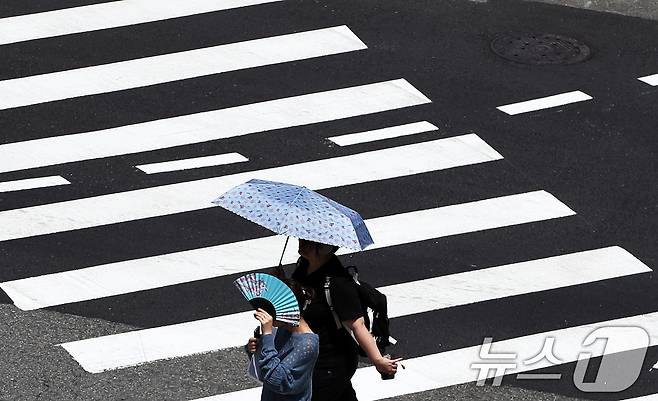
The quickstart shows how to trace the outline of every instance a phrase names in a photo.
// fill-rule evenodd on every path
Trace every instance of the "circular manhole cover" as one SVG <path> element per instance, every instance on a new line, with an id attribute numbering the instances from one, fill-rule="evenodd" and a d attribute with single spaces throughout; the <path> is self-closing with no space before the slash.
<path id="1" fill-rule="evenodd" d="M 575 39 L 554 34 L 544 33 L 506 33 L 497 37 L 492 41 L 491 46 L 494 53 L 506 59 L 520 63 L 537 65 L 546 64 L 572 64 L 586 60 L 590 56 L 590 51 L 589 47 Z"/>

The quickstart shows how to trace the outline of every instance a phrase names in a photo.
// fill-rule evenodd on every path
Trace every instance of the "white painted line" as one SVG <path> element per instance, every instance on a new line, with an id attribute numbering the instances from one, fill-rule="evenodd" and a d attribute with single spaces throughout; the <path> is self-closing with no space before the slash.
<path id="1" fill-rule="evenodd" d="M 410 284 L 399 284 L 379 289 L 388 297 L 389 316 L 396 317 L 456 306 L 576 285 L 634 274 L 653 271 L 621 247 L 604 248 L 495 267 L 428 279 Z"/>
<path id="2" fill-rule="evenodd" d="M 654 74 L 654 75 L 647 76 L 639 78 L 638 79 L 650 85 L 654 86 L 658 86 L 658 74 Z"/>
<path id="3" fill-rule="evenodd" d="M 0 81 L 0 110 L 71 98 L 142 87 L 231 71 L 312 58 L 366 49 L 366 45 L 357 38 L 347 26 L 335 27 L 241 42 L 101 65 Z"/>
<path id="4" fill-rule="evenodd" d="M 274 266 L 283 243 L 282 237 L 272 236 L 198 249 L 112 263 L 0 283 L 0 286 L 20 309 L 29 310 L 106 297 L 250 271 Z M 549 193 L 542 191 L 526 193 L 366 220 L 375 244 L 367 249 L 374 249 L 442 237 L 568 216 L 576 214 Z M 295 247 L 290 247 L 284 258 L 284 263 L 293 263 L 298 257 Z"/>
<path id="5" fill-rule="evenodd" d="M 0 193 L 40 188 L 70 184 L 70 182 L 61 176 L 47 176 L 49 177 L 44 177 L 25 179 L 12 181 L 0 182 Z"/>
<path id="6" fill-rule="evenodd" d="M 585 101 L 593 99 L 592 97 L 581 91 L 575 91 L 571 92 L 551 96 L 507 105 L 498 107 L 496 108 L 510 115 L 514 115 L 529 112 L 560 106 L 577 102 Z"/>
<path id="7" fill-rule="evenodd" d="M 5 44 L 50 37 L 118 27 L 151 22 L 204 13 L 280 1 L 282 0 L 197 0 L 191 1 L 169 0 L 123 0 L 98 4 L 25 15 L 4 18 L 0 19 L 0 44 Z"/>
<path id="8" fill-rule="evenodd" d="M 653 394 L 649 395 L 638 397 L 627 399 L 621 400 L 624 401 L 658 401 L 658 394 Z"/>
<path id="9" fill-rule="evenodd" d="M 173 325 L 141 330 L 61 344 L 82 367 L 86 372 L 97 373 L 108 370 L 124 368 L 154 361 L 209 352 L 224 348 L 235 347 L 246 344 L 245 339 L 255 326 L 253 312 L 244 312 L 235 314 Z"/>
<path id="10" fill-rule="evenodd" d="M 523 364 L 537 355 L 542 349 L 547 338 L 551 337 L 555 338 L 553 352 L 561 363 L 571 363 L 585 357 L 582 353 L 590 353 L 590 358 L 642 348 L 646 345 L 638 339 L 636 327 L 644 328 L 649 335 L 649 346 L 658 345 L 658 312 L 629 317 L 551 331 L 491 343 L 492 353 L 507 352 L 516 353 L 516 358 L 503 361 L 515 365 L 506 369 L 505 374 L 509 375 L 554 366 L 551 362 L 545 359 L 529 365 Z M 358 369 L 352 380 L 359 400 L 372 401 L 442 388 L 477 381 L 480 370 L 472 367 L 473 363 L 497 362 L 483 360 L 480 355 L 482 345 L 478 345 L 404 360 L 405 369 L 399 369 L 394 380 L 382 381 L 378 372 L 372 367 Z M 259 387 L 199 399 L 195 401 L 259 401 L 261 391 Z M 592 346 L 583 346 L 585 340 L 594 330 L 610 326 L 626 327 L 626 330 L 615 332 L 614 344 L 598 341 Z M 490 378 L 494 376 L 495 368 L 488 373 Z"/>
<path id="11" fill-rule="evenodd" d="M 340 146 L 345 146 L 362 143 L 410 135 L 416 134 L 429 131 L 438 130 L 438 128 L 432 124 L 426 121 L 422 121 L 393 127 L 363 132 L 326 138 L 329 140 Z"/>
<path id="12" fill-rule="evenodd" d="M 651 271 L 647 266 L 620 247 L 610 247 L 489 268 L 379 288 L 389 298 L 389 316 L 392 318 L 479 302 L 575 285 Z M 71 342 L 62 345 L 86 371 L 93 373 L 155 361 L 240 346 L 245 343 L 245 335 L 254 327 L 254 319 L 251 311 L 219 317 Z M 389 230 L 395 230 L 396 226 L 392 224 Z M 409 227 L 399 227 L 401 231 Z M 441 224 L 435 220 L 430 223 Z"/>
<path id="13" fill-rule="evenodd" d="M 224 154 L 201 157 L 149 164 L 134 166 L 138 169 L 147 174 L 176 171 L 183 170 L 214 166 L 230 164 L 249 161 L 248 159 L 239 153 L 227 153 L 229 154 Z"/>
<path id="14" fill-rule="evenodd" d="M 474 134 L 455 137 L 346 156 L 229 175 L 137 190 L 0 212 L 0 241 L 91 227 L 214 207 L 210 201 L 234 186 L 255 178 L 299 184 L 312 189 L 323 189 L 411 175 L 432 171 L 502 159 L 501 155 Z"/>
<path id="15" fill-rule="evenodd" d="M 0 145 L 0 173 L 51 165 L 160 149 L 251 134 L 260 132 L 329 121 L 424 104 L 432 102 L 405 80 L 401 79 L 267 101 L 200 113 L 146 122 L 102 130 Z"/>

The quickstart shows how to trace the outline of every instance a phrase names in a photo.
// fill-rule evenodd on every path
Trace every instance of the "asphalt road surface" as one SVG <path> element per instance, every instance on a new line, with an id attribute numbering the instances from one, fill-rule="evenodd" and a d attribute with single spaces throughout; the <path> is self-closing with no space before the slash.
<path id="1" fill-rule="evenodd" d="M 390 1 L 306 0 L 165 1 L 5 0 L 0 5 L 0 259 L 1 317 L 0 400 L 259 400 L 258 385 L 245 374 L 247 361 L 240 348 L 256 324 L 231 281 L 248 271 L 267 271 L 277 263 L 284 239 L 209 203 L 224 190 L 254 177 L 303 184 L 362 213 L 376 244 L 361 253 L 343 252 L 341 259 L 360 268 L 362 277 L 388 295 L 393 336 L 399 341 L 390 351 L 407 359 L 395 380 L 383 382 L 365 359 L 353 380 L 360 400 L 602 400 L 649 399 L 658 389 L 653 365 L 658 361 L 658 284 L 653 273 L 658 261 L 657 176 L 658 25 L 655 7 L 644 3 L 500 0 Z M 555 54 L 555 36 L 546 43 L 522 45 L 547 33 L 577 40 L 589 57 L 571 64 L 529 64 L 507 60 L 492 51 L 492 41 L 510 32 L 508 43 Z M 283 258 L 289 271 L 297 253 L 295 243 Z M 492 374 L 482 386 L 476 383 L 481 372 Z M 491 337 L 490 356 L 480 346 Z M 177 160 L 188 165 L 161 164 Z"/>

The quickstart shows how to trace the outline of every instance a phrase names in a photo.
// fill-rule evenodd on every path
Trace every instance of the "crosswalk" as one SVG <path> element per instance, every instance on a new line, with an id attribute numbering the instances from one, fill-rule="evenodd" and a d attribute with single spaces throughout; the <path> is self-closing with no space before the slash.
<path id="1" fill-rule="evenodd" d="M 0 283 L 0 287 L 8 294 L 19 308 L 29 310 L 145 290 L 264 268 L 274 267 L 272 256 L 282 243 L 278 237 L 266 237 L 206 248 L 90 267 Z M 374 249 L 446 236 L 572 215 L 572 211 L 544 190 L 481 201 L 367 220 L 371 232 L 379 241 L 369 249 Z M 294 247 L 285 256 L 285 263 L 293 263 L 296 259 Z M 124 277 L 132 277 L 127 282 Z"/>
<path id="2" fill-rule="evenodd" d="M 393 318 L 495 299 L 629 275 L 652 271 L 622 248 L 611 247 L 501 266 L 404 283 L 379 288 L 387 297 L 390 303 L 389 317 Z M 67 343 L 61 345 L 89 372 L 96 373 L 109 369 L 116 369 L 154 361 L 240 346 L 244 341 L 244 333 L 253 326 L 251 312 L 240 312 L 219 317 Z M 548 277 L 539 283 L 535 277 Z M 417 294 L 430 294 L 423 297 Z"/>
<path id="3" fill-rule="evenodd" d="M 234 174 L 136 190 L 0 212 L 0 224 L 7 228 L 0 236 L 0 240 L 8 240 L 52 233 L 86 228 L 213 207 L 208 199 L 256 176 L 273 181 L 285 181 L 287 177 L 298 177 L 296 183 L 316 190 L 357 184 L 377 180 L 382 180 L 501 159 L 500 155 L 473 133 L 461 136 L 345 156 Z M 105 210 L 114 210 L 109 215 Z"/>
<path id="4" fill-rule="evenodd" d="M 0 81 L 0 109 L 5 109 L 47 102 L 141 87 L 225 72 L 336 54 L 367 48 L 347 27 L 342 26 L 223 45 L 102 65 L 63 71 L 9 80 Z"/>
<path id="5" fill-rule="evenodd" d="M 542 298 L 552 291 L 650 275 L 652 268 L 615 243 L 566 251 L 546 246 L 541 255 L 518 259 L 513 244 L 505 251 L 509 261 L 478 266 L 468 262 L 456 272 L 444 272 L 434 245 L 451 238 L 475 239 L 476 235 L 505 236 L 504 232 L 533 224 L 538 228 L 558 220 L 566 225 L 580 225 L 578 211 L 544 188 L 526 188 L 445 205 L 435 193 L 423 193 L 423 181 L 480 167 L 511 166 L 504 155 L 487 141 L 488 132 L 443 133 L 436 115 L 421 115 L 433 101 L 420 83 L 398 76 L 355 83 L 327 77 L 331 89 L 290 96 L 285 94 L 243 104 L 173 116 L 138 116 L 141 122 L 76 132 L 50 131 L 39 137 L 6 143 L 0 141 L 0 172 L 13 178 L 0 183 L 0 194 L 42 191 L 46 198 L 61 185 L 71 189 L 66 198 L 0 210 L 0 244 L 6 249 L 39 254 L 40 249 L 28 249 L 31 240 L 55 244 L 118 227 L 130 237 L 133 223 L 156 227 L 159 220 L 201 212 L 221 240 L 213 245 L 192 245 L 183 250 L 163 241 L 155 254 L 125 257 L 121 249 L 107 249 L 117 256 L 105 263 L 62 257 L 55 269 L 22 265 L 19 277 L 0 274 L 0 286 L 18 310 L 29 311 L 134 296 L 191 283 L 205 282 L 220 283 L 223 291 L 238 274 L 274 267 L 285 239 L 277 236 L 249 236 L 236 240 L 221 239 L 221 231 L 228 231 L 232 216 L 209 203 L 219 194 L 252 178 L 289 182 L 349 198 L 352 190 L 377 184 L 393 187 L 402 180 L 415 183 L 403 202 L 360 208 L 375 241 L 359 261 L 409 248 L 425 255 L 423 266 L 401 266 L 399 255 L 390 264 L 409 269 L 409 276 L 388 275 L 395 266 L 382 266 L 379 289 L 388 296 L 391 317 L 401 344 L 413 329 L 408 318 L 430 313 L 436 320 L 447 310 L 468 305 L 499 305 L 514 297 Z M 234 71 L 257 75 L 264 67 L 276 64 L 292 70 L 297 62 L 318 63 L 340 56 L 350 71 L 350 60 L 368 57 L 369 43 L 361 39 L 355 26 L 336 25 L 243 41 L 232 41 L 164 54 L 26 76 L 0 81 L 0 112 L 9 114 L 37 105 L 44 108 L 76 97 L 79 102 L 125 90 L 137 91 L 148 86 L 180 84 L 204 77 L 223 82 L 232 78 L 224 73 Z M 110 370 L 119 375 L 127 368 L 139 369 L 144 364 L 239 348 L 255 325 L 250 311 L 229 292 L 222 294 L 221 315 L 51 345 L 63 348 L 89 376 Z M 164 0 L 119 0 L 0 19 L 0 45 L 20 46 L 26 41 L 48 41 L 63 35 L 93 35 L 95 31 L 166 21 L 185 24 L 185 18 L 203 13 L 241 12 L 266 5 L 292 9 L 295 5 L 281 0 L 198 0 L 187 2 Z M 360 400 L 379 400 L 477 381 L 479 372 L 471 366 L 479 359 L 480 343 L 447 351 L 421 345 L 421 356 L 410 357 L 394 381 L 382 382 L 373 367 L 360 368 L 353 379 Z M 650 333 L 650 346 L 658 345 L 658 311 L 599 321 L 594 317 L 552 331 L 516 333 L 513 337 L 492 343 L 498 349 L 516 352 L 515 366 L 502 373 L 507 375 L 554 366 L 549 360 L 530 367 L 521 364 L 538 353 L 547 337 L 556 338 L 556 354 L 563 364 L 579 361 L 585 337 L 597 327 L 612 325 L 640 326 Z M 67 172 L 83 170 L 86 162 L 147 158 L 156 151 L 158 163 L 133 163 L 124 175 L 144 179 L 136 189 L 113 189 L 103 194 L 88 194 L 83 181 L 67 180 Z M 283 160 L 265 167 L 255 163 L 264 154 L 278 151 L 256 145 L 264 138 L 275 137 L 285 148 L 293 128 L 310 134 L 294 137 L 309 152 L 292 164 Z M 593 96 L 578 91 L 496 107 L 510 116 L 594 99 Z M 238 391 L 218 391 L 200 400 L 259 400 L 260 390 L 255 383 Z M 328 123 L 351 119 L 364 128 L 326 134 L 323 143 L 310 133 Z M 413 109 L 414 117 L 396 126 L 385 119 L 386 114 Z M 177 157 L 177 149 L 211 146 L 214 153 L 201 152 L 195 157 Z M 635 349 L 630 338 L 625 349 L 597 348 L 592 357 Z M 282 262 L 289 265 L 297 259 L 296 248 L 288 247 Z M 196 171 L 195 175 L 165 178 L 170 172 Z M 435 207 L 418 206 L 429 196 Z M 373 203 L 387 197 L 371 191 Z M 654 86 L 654 77 L 637 78 Z M 341 249 L 343 258 L 359 257 Z M 230 174 L 219 170 L 230 165 Z M 468 253 L 458 259 L 468 261 Z"/>
<path id="6" fill-rule="evenodd" d="M 267 101 L 224 109 L 151 121 L 97 131 L 71 134 L 5 144 L 0 149 L 0 172 L 5 172 L 121 155 L 167 148 L 269 131 L 403 108 L 430 102 L 427 98 L 404 79 L 375 83 L 317 93 Z M 26 159 L 25 154 L 33 155 Z M 133 139 L 139 137 L 138 142 Z"/>
<path id="7" fill-rule="evenodd" d="M 355 390 L 364 396 L 358 399 L 371 400 L 379 400 L 397 396 L 465 383 L 477 380 L 479 371 L 465 368 L 480 360 L 480 346 L 475 346 L 406 360 L 406 366 L 408 372 L 389 382 L 381 382 L 374 367 L 360 368 L 354 376 Z M 638 326 L 654 333 L 658 326 L 658 312 L 588 325 L 579 326 L 543 333 L 520 337 L 493 343 L 492 347 L 504 350 L 515 350 L 515 357 L 505 372 L 510 374 L 554 366 L 549 360 L 542 360 L 530 367 L 523 365 L 523 361 L 532 359 L 542 347 L 546 337 L 555 338 L 555 344 L 562 344 L 553 350 L 560 361 L 565 363 L 578 361 L 582 352 L 582 340 L 598 327 L 605 326 Z M 203 398 L 206 401 L 243 400 L 258 400 L 260 396 L 258 387 L 238 392 Z M 632 351 L 639 344 L 630 336 L 616 352 Z M 604 351 L 600 349 L 592 353 L 593 357 L 604 355 Z M 658 345 L 657 338 L 652 336 L 649 345 Z M 492 373 L 486 377 L 494 377 Z M 444 368 L 436 369 L 437 365 Z"/>

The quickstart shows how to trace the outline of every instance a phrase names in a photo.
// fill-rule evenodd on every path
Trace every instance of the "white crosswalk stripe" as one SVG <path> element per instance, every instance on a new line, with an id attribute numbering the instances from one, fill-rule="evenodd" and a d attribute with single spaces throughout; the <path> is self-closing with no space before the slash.
<path id="1" fill-rule="evenodd" d="M 147 174 L 152 174 L 205 167 L 222 165 L 243 162 L 247 162 L 249 159 L 238 153 L 230 153 L 225 154 L 186 159 L 184 159 L 134 166 L 138 169 Z"/>
<path id="2" fill-rule="evenodd" d="M 658 394 L 652 394 L 646 396 L 630 398 L 625 399 L 622 401 L 657 401 L 658 399 Z"/>
<path id="3" fill-rule="evenodd" d="M 573 103 L 590 100 L 593 98 L 582 91 L 575 91 L 526 101 L 497 107 L 500 111 L 507 113 L 505 114 L 513 115 L 525 113 L 544 109 L 556 107 Z"/>
<path id="4" fill-rule="evenodd" d="M 56 186 L 70 184 L 70 182 L 61 176 L 51 176 L 47 177 L 42 177 L 18 180 L 2 182 L 0 182 L 0 192 L 10 192 L 23 190 Z"/>
<path id="5" fill-rule="evenodd" d="M 0 45 L 50 37 L 118 27 L 192 15 L 241 7 L 283 1 L 281 0 L 199 0 L 184 2 L 173 0 L 123 0 L 39 13 L 4 18 L 0 20 Z"/>
<path id="6" fill-rule="evenodd" d="M 645 76 L 645 77 L 638 78 L 639 80 L 653 86 L 658 86 L 658 74 L 654 74 L 654 75 Z"/>
<path id="7" fill-rule="evenodd" d="M 326 138 L 340 146 L 346 146 L 361 143 L 387 139 L 430 131 L 437 130 L 438 128 L 429 122 L 423 121 L 425 122 L 412 123 L 399 126 L 391 127 L 370 131 L 337 136 Z"/>
<path id="8" fill-rule="evenodd" d="M 0 81 L 0 110 L 59 100 L 129 89 L 238 70 L 323 56 L 364 49 L 367 47 L 345 26 L 310 31 L 266 38 L 138 59 L 14 79 Z"/>

